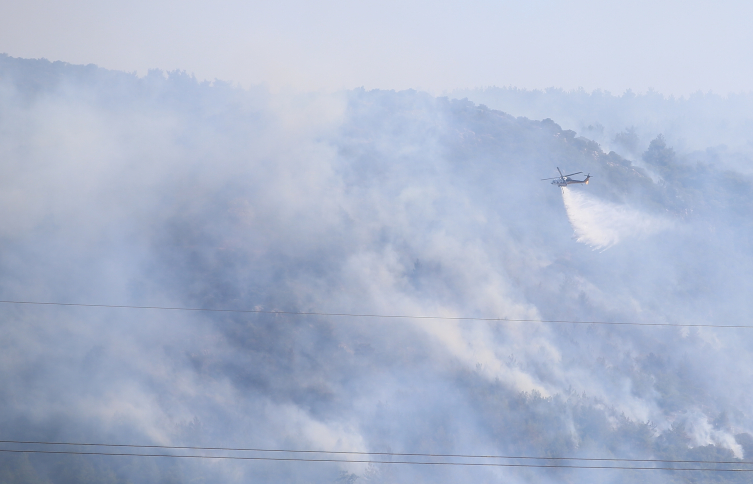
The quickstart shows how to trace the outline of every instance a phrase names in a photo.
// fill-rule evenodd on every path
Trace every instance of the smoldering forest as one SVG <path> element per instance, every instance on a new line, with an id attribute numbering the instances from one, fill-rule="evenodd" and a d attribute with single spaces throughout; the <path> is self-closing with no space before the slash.
<path id="1" fill-rule="evenodd" d="M 333 451 L 623 459 L 647 459 L 641 467 L 700 467 L 652 460 L 733 462 L 716 468 L 740 468 L 753 459 L 753 331 L 750 319 L 753 289 L 751 140 L 708 127 L 698 144 L 673 142 L 692 135 L 693 118 L 666 125 L 646 104 L 624 102 L 625 117 L 589 120 L 634 135 L 628 150 L 615 134 L 605 141 L 517 110 L 521 103 L 491 108 L 470 101 L 412 91 L 351 91 L 297 94 L 198 81 L 185 73 L 152 71 L 145 77 L 86 66 L 2 56 L 0 68 L 0 402 L 0 477 L 7 483 L 158 482 L 432 482 L 587 483 L 748 482 L 749 472 L 393 464 L 366 462 L 407 460 L 398 456 L 336 457 L 358 463 L 146 457 L 6 452 L 10 450 L 92 451 L 91 447 L 6 443 L 24 441 Z M 540 179 L 557 176 L 556 168 L 592 175 L 590 183 L 560 189 Z M 472 462 L 551 465 L 563 460 L 464 460 Z M 232 452 L 233 456 L 297 457 L 302 454 Z M 617 126 L 615 119 L 638 119 L 637 109 L 650 124 Z M 146 309 L 142 307 L 252 310 L 245 312 Z M 729 102 L 711 97 L 709 101 L 722 117 Z M 97 307 L 24 304 L 19 302 L 86 303 Z M 739 127 L 752 120 L 731 112 Z M 563 461 L 566 465 L 591 466 L 593 461 Z"/>

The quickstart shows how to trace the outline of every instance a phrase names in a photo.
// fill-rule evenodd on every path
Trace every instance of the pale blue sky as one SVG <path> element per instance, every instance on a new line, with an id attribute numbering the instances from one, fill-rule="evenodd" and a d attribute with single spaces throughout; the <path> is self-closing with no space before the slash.
<path id="1" fill-rule="evenodd" d="M 726 93 L 753 90 L 753 2 L 631 1 L 463 1 L 327 0 L 312 2 L 289 0 L 270 2 L 226 0 L 133 0 L 129 2 L 24 0 L 0 2 L 0 51 L 13 56 L 68 61 L 145 74 L 148 68 L 183 69 L 202 79 L 224 79 L 247 86 L 264 82 L 275 90 L 287 87 L 301 90 L 350 88 L 425 89 L 437 94 L 456 88 L 512 85 L 524 88 L 602 88 L 616 94 L 630 88 L 639 93 L 651 88 L 666 94 L 682 95 L 699 90 Z"/>

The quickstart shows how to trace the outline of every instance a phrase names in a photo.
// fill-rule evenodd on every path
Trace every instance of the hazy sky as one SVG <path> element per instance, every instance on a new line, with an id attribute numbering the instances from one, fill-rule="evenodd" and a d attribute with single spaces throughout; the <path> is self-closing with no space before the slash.
<path id="1" fill-rule="evenodd" d="M 560 1 L 538 0 L 517 1 L 369 0 L 269 1 L 135 0 L 128 2 L 26 0 L 0 2 L 0 51 L 16 57 L 62 60 L 145 74 L 148 68 L 183 69 L 201 79 L 224 79 L 246 86 L 266 82 L 271 88 L 330 89 L 359 87 L 396 89 L 417 88 L 437 93 L 456 88 L 511 85 L 524 88 L 602 88 L 618 94 L 629 88 L 641 92 L 651 87 L 663 93 L 680 95 L 699 90 L 726 93 L 753 90 L 753 31 L 748 26 L 753 13 L 752 2 L 647 1 L 641 0 L 610 2 L 590 0 Z"/>

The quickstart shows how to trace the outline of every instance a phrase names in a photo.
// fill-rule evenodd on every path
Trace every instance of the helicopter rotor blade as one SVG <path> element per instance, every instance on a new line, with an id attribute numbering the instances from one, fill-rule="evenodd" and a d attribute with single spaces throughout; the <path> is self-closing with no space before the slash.
<path id="1" fill-rule="evenodd" d="M 571 176 L 574 175 L 583 173 L 581 172 L 575 172 L 577 173 L 573 173 L 566 175 L 562 175 L 565 177 Z"/>
<path id="2" fill-rule="evenodd" d="M 556 179 L 560 179 L 562 177 L 552 177 L 554 178 L 549 178 L 541 179 L 541 181 Z"/>
<path id="3" fill-rule="evenodd" d="M 564 176 L 559 168 L 558 166 L 557 168 L 558 172 L 560 173 L 560 177 L 564 177 Z"/>

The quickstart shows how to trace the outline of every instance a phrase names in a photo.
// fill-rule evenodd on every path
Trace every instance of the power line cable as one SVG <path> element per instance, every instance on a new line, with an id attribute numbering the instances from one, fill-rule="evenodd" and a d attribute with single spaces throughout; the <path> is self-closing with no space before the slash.
<path id="1" fill-rule="evenodd" d="M 161 306 L 112 305 L 104 304 L 69 303 L 31 301 L 0 300 L 4 304 L 52 306 L 125 309 L 162 310 L 196 312 L 241 313 L 304 316 L 318 316 L 364 318 L 407 319 L 432 320 L 465 321 L 510 322 L 525 322 L 575 324 L 590 324 L 624 326 L 686 327 L 725 328 L 736 328 L 753 329 L 753 325 L 728 325 L 706 324 L 618 322 L 608 321 L 583 321 L 561 320 L 525 319 L 473 317 L 459 317 L 424 315 L 397 315 L 375 314 L 314 312 L 252 309 L 198 308 Z"/>
<path id="2" fill-rule="evenodd" d="M 7 440 L 0 440 L 0 444 L 49 445 L 110 447 L 146 449 L 185 450 L 224 451 L 249 452 L 288 453 L 323 454 L 350 455 L 366 455 L 412 457 L 473 458 L 482 459 L 504 459 L 551 460 L 596 461 L 641 462 L 675 463 L 724 464 L 753 465 L 753 461 L 721 461 L 697 460 L 605 458 L 573 457 L 550 457 L 458 454 L 409 453 L 387 452 L 341 451 L 250 448 L 218 447 L 183 446 L 153 445 L 125 444 L 97 443 Z"/>
<path id="3" fill-rule="evenodd" d="M 753 472 L 753 468 L 748 469 L 736 468 L 691 468 L 657 467 L 613 466 L 591 466 L 556 464 L 491 463 L 479 462 L 455 462 L 437 461 L 433 462 L 421 461 L 364 460 L 337 459 L 333 458 L 317 459 L 293 457 L 236 456 L 217 456 L 197 455 L 163 454 L 129 453 L 37 450 L 25 449 L 0 449 L 0 452 L 13 453 L 38 454 L 116 456 L 145 457 L 189 458 L 221 460 L 260 461 L 307 462 L 327 462 L 350 463 L 381 464 L 445 465 L 450 466 L 499 467 L 542 468 L 591 469 L 644 470 L 690 471 L 709 472 Z"/>

